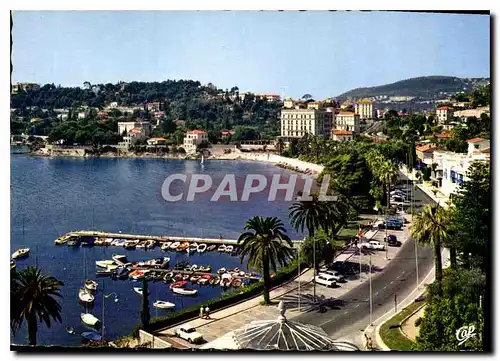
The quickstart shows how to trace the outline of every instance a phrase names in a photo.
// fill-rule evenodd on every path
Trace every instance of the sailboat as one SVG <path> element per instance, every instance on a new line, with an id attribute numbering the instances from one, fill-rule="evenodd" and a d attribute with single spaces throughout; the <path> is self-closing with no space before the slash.
<path id="1" fill-rule="evenodd" d="M 89 291 L 86 286 L 87 286 L 88 280 L 86 280 L 86 254 L 84 250 L 84 287 L 80 288 L 78 294 L 79 300 L 85 304 L 91 303 L 94 301 L 94 297 Z"/>

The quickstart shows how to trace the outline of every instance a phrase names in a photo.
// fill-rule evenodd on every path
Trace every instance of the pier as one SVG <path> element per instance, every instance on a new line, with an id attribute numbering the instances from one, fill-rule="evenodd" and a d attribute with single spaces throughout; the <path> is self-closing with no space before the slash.
<path id="1" fill-rule="evenodd" d="M 207 238 L 187 237 L 171 236 L 147 235 L 139 235 L 120 233 L 113 233 L 97 231 L 88 231 L 85 230 L 81 231 L 68 232 L 67 236 L 78 238 L 79 237 L 86 237 L 109 238 L 127 240 L 154 240 L 160 242 L 160 243 L 169 241 L 205 243 L 208 245 L 212 244 L 237 245 L 237 240 L 233 239 Z M 302 240 L 292 240 L 295 247 L 303 242 Z"/>

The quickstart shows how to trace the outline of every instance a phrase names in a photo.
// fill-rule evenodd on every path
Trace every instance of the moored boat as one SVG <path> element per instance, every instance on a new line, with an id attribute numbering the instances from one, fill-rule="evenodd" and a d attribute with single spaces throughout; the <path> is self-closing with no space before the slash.
<path id="1" fill-rule="evenodd" d="M 165 242 L 161 245 L 160 249 L 163 251 L 167 251 L 169 250 L 172 243 L 173 242 Z"/>
<path id="2" fill-rule="evenodd" d="M 97 270 L 96 272 L 96 276 L 98 277 L 102 277 L 109 276 L 113 275 L 113 272 L 107 269 L 103 270 Z"/>
<path id="3" fill-rule="evenodd" d="M 102 335 L 96 332 L 83 332 L 81 335 L 83 339 L 87 341 L 91 341 L 98 342 L 102 340 Z"/>
<path id="4" fill-rule="evenodd" d="M 205 285 L 209 283 L 210 279 L 204 278 L 198 278 L 200 279 L 196 282 L 200 285 Z"/>
<path id="5" fill-rule="evenodd" d="M 127 259 L 126 255 L 123 255 L 113 254 L 112 259 L 119 265 L 126 263 L 127 263 Z"/>
<path id="6" fill-rule="evenodd" d="M 220 274 L 218 275 L 226 273 L 227 269 L 226 271 L 226 268 L 223 267 L 217 270 L 217 274 Z"/>
<path id="7" fill-rule="evenodd" d="M 119 247 L 123 247 L 125 245 L 126 241 L 121 239 L 114 239 L 112 243 L 110 244 L 113 246 Z"/>
<path id="8" fill-rule="evenodd" d="M 81 313 L 80 318 L 81 316 L 81 321 L 85 324 L 92 327 L 97 327 L 97 326 L 100 321 L 96 317 L 89 313 Z"/>
<path id="9" fill-rule="evenodd" d="M 24 249 L 19 249 L 14 252 L 11 257 L 13 260 L 18 259 L 26 257 L 29 255 L 30 249 L 28 248 L 22 248 Z"/>
<path id="10" fill-rule="evenodd" d="M 146 243 L 146 248 L 148 249 L 152 249 L 156 247 L 157 243 L 157 241 L 155 240 L 148 240 Z"/>
<path id="11" fill-rule="evenodd" d="M 226 248 L 226 246 L 224 245 L 220 245 L 217 250 L 219 252 L 225 252 Z"/>
<path id="12" fill-rule="evenodd" d="M 227 247 L 226 245 L 225 252 L 228 253 L 232 253 L 234 247 L 232 245 L 228 245 Z"/>
<path id="13" fill-rule="evenodd" d="M 207 251 L 210 252 L 216 249 L 218 247 L 215 245 L 210 245 L 207 247 Z"/>
<path id="14" fill-rule="evenodd" d="M 179 242 L 174 242 L 170 245 L 170 249 L 173 250 L 177 250 L 177 248 L 182 244 Z"/>
<path id="15" fill-rule="evenodd" d="M 190 244 L 189 249 L 190 252 L 194 252 L 197 251 L 198 247 L 198 243 L 197 242 L 193 242 L 195 243 Z"/>
<path id="16" fill-rule="evenodd" d="M 180 252 L 185 251 L 189 248 L 189 242 L 184 242 L 182 243 L 178 246 L 176 250 Z"/>
<path id="17" fill-rule="evenodd" d="M 200 266 L 198 269 L 199 272 L 210 272 L 211 270 L 211 266 L 209 265 L 207 266 Z"/>
<path id="18" fill-rule="evenodd" d="M 104 239 L 103 245 L 106 246 L 110 246 L 112 244 L 113 240 L 112 238 L 108 238 Z"/>
<path id="19" fill-rule="evenodd" d="M 143 291 L 141 287 L 134 287 L 134 291 L 138 294 L 142 296 L 143 295 Z"/>
<path id="20" fill-rule="evenodd" d="M 182 281 L 182 274 L 178 273 L 176 274 L 172 277 L 172 278 L 174 282 L 178 282 Z"/>
<path id="21" fill-rule="evenodd" d="M 102 261 L 97 261 L 95 262 L 96 266 L 102 268 L 106 269 L 109 265 L 114 265 L 115 263 L 115 261 L 113 260 L 100 260 Z"/>
<path id="22" fill-rule="evenodd" d="M 190 282 L 194 284 L 198 282 L 198 281 L 201 277 L 197 275 L 193 275 L 195 276 L 191 276 L 189 280 L 190 280 Z"/>
<path id="23" fill-rule="evenodd" d="M 139 240 L 128 240 L 130 241 L 125 241 L 123 247 L 127 249 L 131 249 L 136 248 L 139 243 Z"/>
<path id="24" fill-rule="evenodd" d="M 209 282 L 210 284 L 210 285 L 214 286 L 220 284 L 220 277 L 218 276 L 214 276 L 216 277 L 211 278 Z"/>
<path id="25" fill-rule="evenodd" d="M 196 289 L 182 288 L 172 288 L 172 292 L 181 295 L 187 295 L 192 296 L 196 295 L 198 291 Z"/>
<path id="26" fill-rule="evenodd" d="M 104 244 L 105 239 L 101 238 L 98 238 L 94 243 L 94 245 L 99 246 L 105 245 Z"/>
<path id="27" fill-rule="evenodd" d="M 98 287 L 98 283 L 96 281 L 92 280 L 86 280 L 85 283 L 85 289 L 89 290 L 90 291 L 96 291 Z"/>
<path id="28" fill-rule="evenodd" d="M 62 236 L 56 239 L 54 242 L 55 245 L 61 245 L 66 243 L 70 238 L 69 236 L 65 235 L 63 236 Z"/>
<path id="29" fill-rule="evenodd" d="M 147 242 L 147 241 L 140 241 L 136 244 L 136 248 L 144 248 L 145 250 Z"/>
<path id="30" fill-rule="evenodd" d="M 232 282 L 231 281 L 231 286 L 236 287 L 241 287 L 242 285 L 242 281 L 238 278 L 234 278 Z"/>
<path id="31" fill-rule="evenodd" d="M 94 296 L 90 293 L 84 288 L 80 288 L 79 291 L 78 296 L 80 301 L 84 303 L 92 303 L 94 300 Z"/>
<path id="32" fill-rule="evenodd" d="M 176 282 L 170 285 L 169 289 L 176 288 L 180 288 L 184 287 L 187 283 L 187 281 L 179 281 L 177 282 Z"/>
<path id="33" fill-rule="evenodd" d="M 230 274 L 226 273 L 221 275 L 220 285 L 223 287 L 229 287 L 231 284 L 233 280 L 232 276 Z"/>
<path id="34" fill-rule="evenodd" d="M 116 274 L 118 278 L 122 279 L 127 278 L 129 274 L 129 270 L 127 268 L 123 267 L 120 267 L 116 269 Z"/>
<path id="35" fill-rule="evenodd" d="M 154 307 L 164 309 L 170 309 L 175 307 L 175 304 L 166 301 L 158 300 L 153 303 L 153 305 Z"/>
<path id="36" fill-rule="evenodd" d="M 130 278 L 134 280 L 138 280 L 144 278 L 147 272 L 148 271 L 137 270 L 133 270 L 129 275 Z"/>
<path id="37" fill-rule="evenodd" d="M 207 247 L 207 245 L 203 243 L 201 245 L 200 243 L 197 247 L 197 251 L 200 253 L 202 253 L 206 251 Z"/>

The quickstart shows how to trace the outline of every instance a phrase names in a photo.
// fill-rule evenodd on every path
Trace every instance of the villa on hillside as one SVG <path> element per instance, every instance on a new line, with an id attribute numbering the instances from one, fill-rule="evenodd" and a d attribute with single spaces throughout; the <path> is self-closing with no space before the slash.
<path id="1" fill-rule="evenodd" d="M 194 129 L 196 130 L 187 131 L 186 135 L 183 142 L 183 146 L 187 154 L 188 153 L 192 153 L 196 152 L 197 148 L 203 142 L 207 142 L 208 144 L 208 133 L 202 130 L 200 130 Z"/>

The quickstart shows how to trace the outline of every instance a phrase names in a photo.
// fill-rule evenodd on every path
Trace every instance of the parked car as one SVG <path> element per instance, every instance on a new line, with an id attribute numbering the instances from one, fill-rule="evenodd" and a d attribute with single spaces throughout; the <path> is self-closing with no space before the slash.
<path id="1" fill-rule="evenodd" d="M 336 281 L 334 277 L 329 275 L 319 273 L 314 279 L 315 283 L 317 283 L 323 285 L 327 287 L 332 287 L 336 286 Z"/>
<path id="2" fill-rule="evenodd" d="M 393 230 L 401 230 L 402 226 L 400 223 L 392 222 L 388 221 L 387 224 L 384 222 L 379 223 L 378 226 L 379 229 L 385 229 L 385 228 Z"/>
<path id="3" fill-rule="evenodd" d="M 385 246 L 379 242 L 377 241 L 371 241 L 363 243 L 362 243 L 358 246 L 362 249 L 366 249 L 381 250 L 385 250 Z"/>
<path id="4" fill-rule="evenodd" d="M 394 246 L 398 247 L 402 245 L 402 243 L 401 242 L 397 240 L 397 236 L 393 235 L 388 235 L 387 240 L 388 245 L 390 246 Z M 385 238 L 384 236 L 384 240 L 385 242 Z"/>
<path id="5" fill-rule="evenodd" d="M 336 282 L 345 283 L 346 281 L 345 277 L 340 272 L 331 270 L 320 270 L 320 273 L 317 275 L 322 275 L 322 274 L 330 276 L 334 278 Z"/>
<path id="6" fill-rule="evenodd" d="M 194 344 L 199 342 L 203 340 L 203 336 L 198 332 L 197 332 L 195 328 L 189 325 L 187 325 L 181 327 L 175 331 L 176 336 L 177 336 L 189 342 Z"/>
<path id="7" fill-rule="evenodd" d="M 358 273 L 359 271 L 359 265 L 350 262 L 342 261 L 334 261 L 336 262 L 332 263 L 329 269 L 337 271 L 342 274 L 345 275 L 354 275 Z"/>

